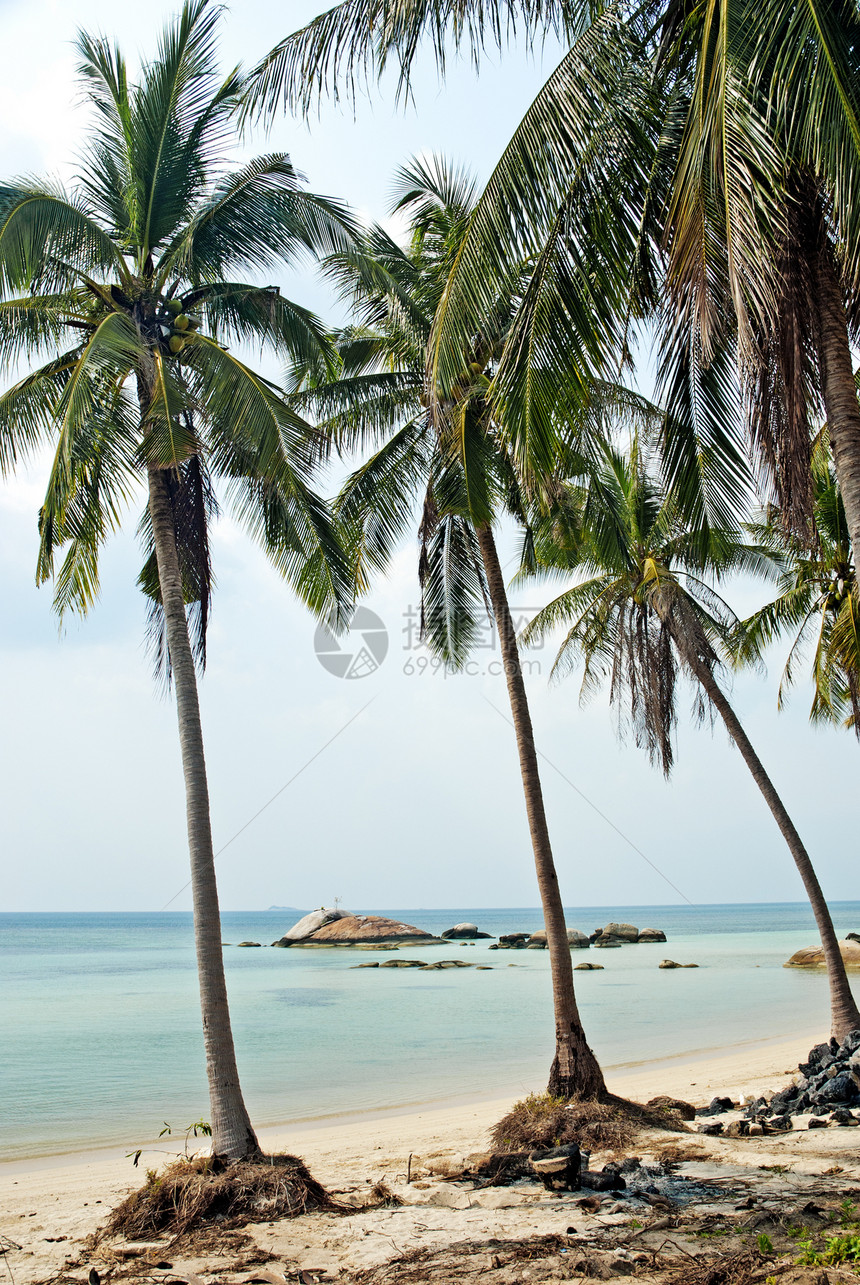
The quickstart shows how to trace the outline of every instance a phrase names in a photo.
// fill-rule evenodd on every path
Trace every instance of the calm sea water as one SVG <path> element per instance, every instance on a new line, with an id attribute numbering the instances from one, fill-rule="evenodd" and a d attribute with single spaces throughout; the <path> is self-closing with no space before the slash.
<path id="1" fill-rule="evenodd" d="M 402 948 L 404 957 L 432 960 L 455 957 L 492 965 L 492 971 L 357 970 L 354 965 L 381 956 L 344 950 L 224 949 L 241 1081 L 256 1125 L 278 1124 L 396 1106 L 534 1089 L 544 1083 L 553 1048 L 549 968 L 546 952 L 490 952 L 481 941 L 473 946 Z M 0 1042 L 0 1158 L 7 1159 L 110 1145 L 134 1147 L 155 1138 L 164 1121 L 177 1128 L 208 1114 L 191 919 L 187 913 L 119 914 L 0 914 L 0 982 L 3 1008 Z M 587 907 L 568 910 L 568 925 L 590 931 L 614 918 L 665 929 L 669 944 L 632 946 L 585 954 L 604 965 L 604 972 L 576 974 L 579 1000 L 588 1035 L 604 1066 L 611 1068 L 827 1028 L 827 979 L 782 968 L 790 953 L 817 940 L 810 910 L 803 904 L 687 907 Z M 401 911 L 387 912 L 436 933 L 466 919 L 493 934 L 541 927 L 542 915 L 534 909 Z M 224 941 L 273 941 L 289 927 L 293 917 L 279 912 L 224 913 Z M 860 930 L 860 903 L 833 904 L 837 933 Z M 701 965 L 697 970 L 660 971 L 656 964 L 665 957 Z"/>

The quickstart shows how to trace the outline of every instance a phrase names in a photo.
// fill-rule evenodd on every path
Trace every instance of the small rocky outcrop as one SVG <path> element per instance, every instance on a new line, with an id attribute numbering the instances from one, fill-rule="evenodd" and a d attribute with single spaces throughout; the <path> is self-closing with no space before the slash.
<path id="1" fill-rule="evenodd" d="M 512 933 L 501 935 L 498 940 L 497 949 L 524 949 L 530 939 L 531 934 L 527 933 Z"/>
<path id="2" fill-rule="evenodd" d="M 664 931 L 652 928 L 647 928 L 640 931 L 637 938 L 637 942 L 653 942 L 664 943 L 668 940 Z"/>
<path id="3" fill-rule="evenodd" d="M 606 925 L 602 930 L 597 940 L 598 944 L 602 942 L 637 942 L 639 935 L 639 929 L 630 924 L 613 922 Z"/>
<path id="4" fill-rule="evenodd" d="M 591 944 L 589 936 L 579 930 L 573 929 L 569 929 L 567 933 L 568 943 L 572 949 L 588 949 Z"/>
<path id="5" fill-rule="evenodd" d="M 322 907 L 317 910 L 310 912 L 301 918 L 284 934 L 282 938 L 272 943 L 275 946 L 286 947 L 309 938 L 321 928 L 333 921 L 349 916 L 350 912 L 342 911 L 336 908 L 328 908 Z"/>
<path id="6" fill-rule="evenodd" d="M 605 966 L 589 962 L 583 962 L 574 966 L 574 971 L 603 971 Z"/>
<path id="7" fill-rule="evenodd" d="M 808 968 L 826 968 L 823 947 L 816 946 L 799 950 L 786 962 L 785 967 Z M 840 952 L 847 971 L 860 971 L 860 942 L 850 936 L 839 942 Z"/>
<path id="8" fill-rule="evenodd" d="M 337 919 L 330 921 L 313 933 L 311 940 L 313 944 L 343 944 L 403 941 L 415 942 L 440 940 L 420 928 L 381 916 L 340 915 Z"/>
<path id="9" fill-rule="evenodd" d="M 670 959 L 664 959 L 659 963 L 659 968 L 669 970 L 683 968 L 699 968 L 698 964 L 692 963 L 686 964 L 682 964 Z"/>
<path id="10" fill-rule="evenodd" d="M 461 923 L 445 931 L 441 934 L 442 938 L 448 940 L 456 939 L 465 940 L 471 940 L 485 938 L 490 938 L 491 934 L 479 931 L 475 924 L 467 923 Z"/>
<path id="11" fill-rule="evenodd" d="M 261 943 L 254 941 L 247 940 L 237 943 L 237 947 L 242 947 L 246 948 L 251 947 L 261 947 Z"/>
<path id="12" fill-rule="evenodd" d="M 803 1115 L 810 1116 L 806 1127 L 813 1129 L 830 1126 L 857 1127 L 860 1122 L 855 1110 L 860 1106 L 860 1031 L 853 1031 L 839 1044 L 835 1039 L 815 1046 L 809 1053 L 806 1062 L 800 1063 L 792 1082 L 779 1092 L 747 1101 L 742 1097 L 739 1105 L 724 1097 L 715 1098 L 708 1106 L 697 1110 L 696 1116 L 724 1116 L 731 1112 L 736 1118 L 698 1125 L 699 1132 L 730 1136 L 756 1136 L 786 1132 L 796 1127 L 794 1117 Z"/>

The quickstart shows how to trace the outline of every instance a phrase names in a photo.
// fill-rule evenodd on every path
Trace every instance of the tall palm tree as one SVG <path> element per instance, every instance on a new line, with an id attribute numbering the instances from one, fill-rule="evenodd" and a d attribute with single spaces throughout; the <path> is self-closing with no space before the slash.
<path id="1" fill-rule="evenodd" d="M 452 42 L 478 55 L 486 43 L 500 47 L 519 25 L 527 37 L 549 30 L 571 38 L 571 48 L 530 107 L 477 204 L 436 323 L 432 378 L 442 396 L 456 379 L 457 355 L 513 258 L 539 254 L 540 265 L 500 363 L 493 390 L 509 424 L 521 417 L 523 434 L 539 432 L 562 390 L 576 390 L 569 366 L 589 373 L 624 354 L 628 323 L 647 312 L 663 328 L 662 380 L 669 408 L 666 471 L 697 522 L 703 514 L 719 524 L 746 489 L 737 431 L 726 431 L 742 386 L 751 434 L 765 467 L 774 474 L 783 514 L 798 529 L 812 518 L 807 415 L 820 397 L 827 413 L 852 541 L 860 543 L 860 415 L 849 354 L 860 278 L 860 221 L 856 207 L 860 158 L 860 14 L 850 1 L 727 0 L 719 5 L 692 6 L 684 0 L 656 0 L 632 10 L 611 2 L 594 7 L 558 0 L 406 0 L 343 0 L 275 47 L 253 71 L 249 93 L 250 109 L 307 108 L 319 93 L 355 92 L 356 82 L 395 64 L 404 90 L 420 43 L 429 43 L 443 72 Z"/>
<path id="2" fill-rule="evenodd" d="M 326 507 L 308 486 L 318 449 L 312 432 L 286 405 L 277 389 L 224 345 L 246 341 L 297 357 L 326 358 L 323 332 L 314 317 L 270 288 L 245 283 L 234 273 L 267 271 L 303 252 L 330 252 L 348 245 L 351 225 L 342 206 L 304 191 L 287 155 L 271 155 L 230 170 L 220 160 L 230 139 L 242 82 L 235 70 L 222 79 L 217 71 L 215 39 L 219 9 L 205 0 L 187 0 L 178 19 L 164 30 L 156 58 L 144 65 L 139 84 L 131 86 L 122 54 L 102 39 L 79 35 L 80 74 L 96 120 L 74 194 L 30 181 L 0 187 L 0 356 L 9 362 L 39 363 L 0 397 L 0 462 L 6 470 L 48 441 L 56 446 L 40 522 L 39 581 L 55 576 L 57 610 L 87 612 L 98 595 L 99 551 L 145 483 L 149 494 L 143 532 L 148 555 L 140 583 L 150 597 L 175 690 L 186 798 L 196 944 L 215 1155 L 234 1162 L 259 1150 L 238 1080 L 224 975 L 205 760 L 188 612 L 195 618 L 197 658 L 203 660 L 210 588 L 208 531 L 215 480 L 223 482 L 233 508 L 310 605 L 321 610 L 348 592 L 348 570 Z M 55 569 L 55 553 L 65 545 L 65 560 Z"/>
<path id="3" fill-rule="evenodd" d="M 528 642 L 561 625 L 567 630 L 552 671 L 557 678 L 570 671 L 581 656 L 584 660 L 583 696 L 609 679 L 610 699 L 620 717 L 628 714 L 635 740 L 669 776 L 673 761 L 672 735 L 676 722 L 676 692 L 679 670 L 691 678 L 699 691 L 701 718 L 711 709 L 719 714 L 760 790 L 789 849 L 807 892 L 821 937 L 830 985 L 832 1035 L 839 1039 L 860 1027 L 860 1013 L 852 995 L 831 917 L 809 855 L 781 799 L 719 682 L 720 651 L 728 645 L 739 622 L 721 597 L 702 579 L 701 543 L 680 519 L 678 509 L 649 477 L 637 443 L 627 457 L 606 445 L 602 464 L 595 469 L 586 493 L 579 494 L 579 529 L 573 540 L 569 521 L 562 529 L 549 519 L 535 539 L 535 562 L 546 570 L 574 573 L 578 581 L 542 610 L 525 631 Z M 721 577 L 731 571 L 768 571 L 772 558 L 726 534 L 712 531 L 708 571 Z"/>
<path id="4" fill-rule="evenodd" d="M 856 573 L 844 508 L 824 434 L 820 435 L 813 454 L 814 510 L 818 539 L 812 550 L 802 544 L 785 527 L 778 510 L 768 511 L 760 522 L 748 524 L 751 536 L 764 550 L 776 552 L 787 564 L 780 578 L 780 595 L 744 621 L 738 637 L 739 654 L 742 660 L 786 634 L 793 639 L 780 684 L 778 702 L 781 709 L 805 653 L 812 646 L 813 700 L 810 713 L 812 723 L 836 723 L 852 729 L 860 738 L 860 629 Z"/>
<path id="5" fill-rule="evenodd" d="M 438 161 L 414 162 L 399 173 L 396 211 L 408 214 L 412 236 L 405 249 L 380 228 L 370 229 L 364 246 L 330 258 L 325 267 L 354 311 L 355 322 L 336 337 L 341 369 L 333 380 L 307 365 L 297 372 L 298 406 L 313 411 L 319 427 L 343 451 L 374 446 L 371 455 L 346 482 L 335 508 L 350 533 L 359 588 L 387 564 L 397 540 L 417 521 L 420 544 L 419 573 L 424 637 L 435 653 L 455 668 L 462 664 L 474 643 L 489 607 L 498 631 L 509 695 L 552 974 L 556 1040 L 548 1090 L 557 1095 L 593 1097 L 606 1092 L 602 1073 L 585 1037 L 574 994 L 571 955 L 544 805 L 525 684 L 494 531 L 506 516 L 525 528 L 527 503 L 503 427 L 487 408 L 486 388 L 509 321 L 521 275 L 515 268 L 471 344 L 463 350 L 457 389 L 441 408 L 429 409 L 424 392 L 424 369 L 433 316 L 474 199 L 469 179 Z"/>

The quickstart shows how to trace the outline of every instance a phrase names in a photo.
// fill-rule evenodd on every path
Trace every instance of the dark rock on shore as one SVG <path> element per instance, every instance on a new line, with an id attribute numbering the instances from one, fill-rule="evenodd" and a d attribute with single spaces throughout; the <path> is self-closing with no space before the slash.
<path id="1" fill-rule="evenodd" d="M 237 944 L 238 947 L 261 947 L 261 943 L 253 941 L 242 941 Z"/>
<path id="2" fill-rule="evenodd" d="M 639 931 L 637 942 L 654 942 L 665 943 L 667 940 L 666 934 L 661 930 L 650 928 Z"/>

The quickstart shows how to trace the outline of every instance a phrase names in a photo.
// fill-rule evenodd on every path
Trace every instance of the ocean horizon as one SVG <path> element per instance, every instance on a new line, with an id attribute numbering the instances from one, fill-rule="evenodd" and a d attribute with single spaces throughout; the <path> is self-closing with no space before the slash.
<path id="1" fill-rule="evenodd" d="M 422 972 L 355 968 L 372 956 L 343 948 L 327 950 L 235 949 L 242 939 L 271 944 L 292 925 L 291 910 L 222 911 L 224 953 L 240 1076 L 252 1118 L 259 1128 L 394 1108 L 542 1089 L 552 1056 L 553 1026 L 547 952 L 489 952 L 490 940 L 463 946 L 401 946 L 405 957 L 432 960 L 448 956 L 491 967 Z M 166 1122 L 176 1132 L 209 1115 L 191 914 L 184 911 L 122 912 L 0 912 L 0 961 L 4 996 L 0 1159 L 8 1160 L 151 1142 Z M 568 926 L 590 932 L 613 919 L 665 930 L 668 941 L 576 955 L 603 964 L 603 971 L 575 974 L 579 1005 L 589 1040 L 606 1070 L 792 1036 L 829 1025 L 827 976 L 783 968 L 793 951 L 818 941 L 807 902 L 697 905 L 567 907 Z M 467 920 L 493 935 L 542 927 L 539 908 L 390 908 L 383 912 L 437 934 Z M 860 902 L 833 902 L 831 910 L 839 937 L 860 929 Z M 658 970 L 664 957 L 699 965 L 698 969 Z"/>

